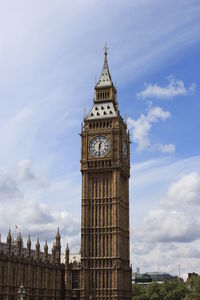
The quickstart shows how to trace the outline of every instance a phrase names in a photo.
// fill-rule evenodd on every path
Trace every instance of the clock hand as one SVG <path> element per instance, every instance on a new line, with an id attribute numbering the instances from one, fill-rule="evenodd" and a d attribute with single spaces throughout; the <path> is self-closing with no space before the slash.
<path id="1" fill-rule="evenodd" d="M 100 155 L 101 145 L 102 143 L 100 140 L 98 148 L 99 150 L 99 157 Z"/>

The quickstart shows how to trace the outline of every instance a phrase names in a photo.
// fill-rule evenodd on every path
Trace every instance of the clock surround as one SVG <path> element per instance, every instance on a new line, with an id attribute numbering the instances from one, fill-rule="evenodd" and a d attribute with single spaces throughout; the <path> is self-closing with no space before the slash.
<path id="1" fill-rule="evenodd" d="M 110 150 L 110 142 L 108 138 L 106 136 L 102 135 L 97 135 L 90 141 L 89 148 L 90 153 L 94 158 L 98 158 L 105 157 L 107 155 Z"/>

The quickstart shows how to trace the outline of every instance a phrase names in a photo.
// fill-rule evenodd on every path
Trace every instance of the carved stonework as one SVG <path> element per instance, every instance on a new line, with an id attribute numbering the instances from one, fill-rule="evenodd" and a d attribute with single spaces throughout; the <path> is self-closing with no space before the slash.
<path id="1" fill-rule="evenodd" d="M 25 290 L 23 286 L 24 285 L 21 285 L 18 291 L 17 296 L 17 300 L 25 300 L 26 299 L 26 295 Z"/>
<path id="2" fill-rule="evenodd" d="M 105 50 L 105 57 L 103 69 L 100 78 L 95 87 L 94 105 L 88 114 L 84 119 L 84 126 L 82 126 L 81 139 L 81 161 L 82 183 L 82 209 L 81 232 L 81 262 L 83 269 L 81 273 L 81 300 L 92 299 L 131 299 L 131 274 L 129 256 L 129 182 L 130 170 L 129 147 L 130 143 L 126 124 L 120 115 L 118 110 L 117 93 L 111 78 L 108 66 L 107 57 L 107 50 Z"/>

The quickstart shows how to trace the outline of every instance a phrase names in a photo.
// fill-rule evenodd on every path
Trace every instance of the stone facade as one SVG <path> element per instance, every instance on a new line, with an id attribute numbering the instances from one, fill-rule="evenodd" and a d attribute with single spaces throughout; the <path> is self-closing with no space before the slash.
<path id="1" fill-rule="evenodd" d="M 70 263 L 69 258 L 70 255 L 68 246 L 67 244 L 64 263 L 61 262 L 61 246 L 59 230 L 57 230 L 56 240 L 52 248 L 51 254 L 48 253 L 48 246 L 46 241 L 43 253 L 40 248 L 39 238 L 35 246 L 35 250 L 31 250 L 31 241 L 29 236 L 26 249 L 25 247 L 24 249 L 21 234 L 19 234 L 17 240 L 12 239 L 10 230 L 8 234 L 6 243 L 0 242 L 0 300 L 12 300 L 17 299 L 17 291 L 22 283 L 24 287 L 27 300 L 63 299 L 79 299 L 79 282 L 80 264 L 75 261 Z"/>
<path id="2" fill-rule="evenodd" d="M 81 234 L 81 299 L 117 299 L 115 300 L 131 299 L 131 273 L 129 253 L 129 187 L 130 165 L 129 149 L 130 141 L 129 134 L 126 124 L 120 115 L 118 108 L 117 97 L 117 92 L 110 75 L 107 59 L 107 49 L 105 49 L 105 58 L 102 72 L 100 78 L 95 87 L 94 103 L 92 108 L 88 115 L 84 118 L 84 123 L 81 134 L 81 161 L 82 183 L 82 211 Z"/>
<path id="3" fill-rule="evenodd" d="M 88 115 L 84 117 L 84 123 L 81 130 L 81 162 L 82 184 L 81 237 L 81 248 L 80 261 L 70 261 L 69 246 L 66 247 L 64 263 L 62 264 L 60 234 L 58 229 L 55 242 L 49 255 L 47 241 L 42 252 L 38 238 L 34 251 L 31 247 L 31 241 L 29 236 L 27 243 L 27 247 L 23 247 L 23 242 L 20 233 L 16 241 L 12 240 L 10 230 L 5 244 L 0 241 L 0 300 L 11 300 L 17 299 L 18 288 L 25 289 L 26 300 L 54 299 L 77 300 L 104 299 L 111 300 L 131 300 L 131 275 L 129 245 L 129 188 L 130 166 L 130 139 L 126 123 L 120 115 L 118 108 L 117 92 L 110 75 L 107 59 L 107 51 L 105 47 L 105 56 L 103 68 L 100 78 L 95 87 L 94 105 Z"/>
<path id="4" fill-rule="evenodd" d="M 10 230 L 9 232 L 6 243 L 0 243 L 0 270 L 1 268 L 0 277 L 0 299 L 16 299 L 17 291 L 22 282 L 26 289 L 26 295 L 28 299 L 62 299 L 61 290 L 63 283 L 63 267 L 60 263 L 60 236 L 58 231 L 56 238 L 56 242 L 52 249 L 52 255 L 48 254 L 48 248 L 47 243 L 45 243 L 44 252 L 40 252 L 40 244 L 38 239 L 35 246 L 35 250 L 31 250 L 31 241 L 29 236 L 26 249 L 23 246 L 23 241 L 20 233 L 16 241 L 11 236 Z"/>

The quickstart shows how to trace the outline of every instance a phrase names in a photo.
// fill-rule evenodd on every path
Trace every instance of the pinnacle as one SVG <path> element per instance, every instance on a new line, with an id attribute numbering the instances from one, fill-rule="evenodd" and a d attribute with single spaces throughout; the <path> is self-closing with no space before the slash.
<path id="1" fill-rule="evenodd" d="M 96 85 L 96 88 L 100 87 L 104 87 L 111 86 L 112 84 L 112 80 L 109 70 L 107 56 L 108 52 L 107 51 L 107 45 L 105 45 L 105 50 L 104 55 L 105 55 L 104 59 L 104 63 L 102 71 L 99 79 Z"/>
<path id="2" fill-rule="evenodd" d="M 57 231 L 56 238 L 60 238 L 59 226 L 58 228 L 57 226 Z"/>

